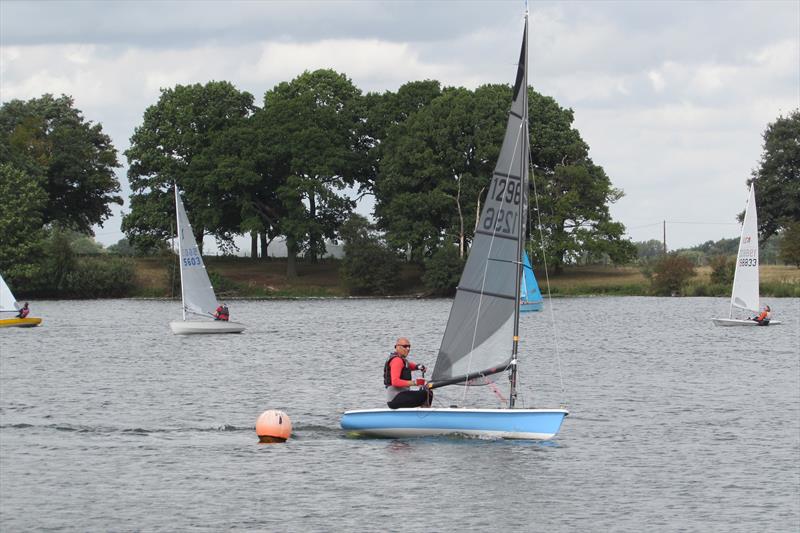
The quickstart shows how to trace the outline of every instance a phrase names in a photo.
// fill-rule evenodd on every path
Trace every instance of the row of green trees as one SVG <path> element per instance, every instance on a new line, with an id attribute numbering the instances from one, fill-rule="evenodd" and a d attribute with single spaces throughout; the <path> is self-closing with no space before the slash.
<path id="1" fill-rule="evenodd" d="M 302 252 L 313 262 L 324 253 L 324 240 L 340 238 L 340 228 L 356 207 L 347 190 L 374 197 L 377 226 L 390 250 L 410 250 L 411 259 L 421 262 L 453 243 L 461 243 L 462 254 L 471 239 L 479 204 L 499 151 L 511 98 L 508 85 L 485 85 L 473 91 L 461 88 L 442 88 L 437 81 L 410 82 L 395 92 L 363 94 L 345 75 L 329 70 L 317 70 L 280 84 L 264 94 L 262 108 L 255 105 L 253 96 L 224 81 L 163 89 L 158 102 L 146 110 L 143 122 L 131 137 L 128 178 L 132 188 L 131 209 L 122 226 L 134 245 L 150 245 L 171 235 L 171 184 L 176 182 L 183 192 L 196 235 L 210 234 L 223 244 L 242 234 L 258 235 L 263 246 L 278 235 L 286 236 L 289 253 L 289 275 L 293 273 L 293 259 Z M 589 148 L 573 125 L 573 113 L 530 89 L 532 160 L 549 257 L 557 269 L 578 252 L 589 249 L 623 261 L 632 257 L 634 247 L 622 237 L 625 227 L 611 220 L 608 206 L 622 196 L 601 168 L 588 157 Z"/>
<path id="2" fill-rule="evenodd" d="M 473 90 L 442 87 L 434 80 L 405 83 L 397 92 L 363 94 L 343 73 L 318 69 L 267 90 L 259 107 L 252 95 L 222 81 L 163 89 L 157 102 L 147 108 L 125 154 L 129 162 L 130 208 L 122 223 L 130 244 L 140 249 L 161 249 L 174 232 L 173 182 L 181 188 L 199 243 L 203 235 L 213 235 L 223 247 L 232 247 L 234 236 L 248 234 L 264 248 L 277 236 L 285 236 L 289 250 L 288 274 L 293 276 L 299 254 L 314 261 L 324 253 L 324 240 L 343 238 L 342 225 L 351 218 L 356 199 L 347 192 L 374 196 L 376 225 L 353 235 L 364 235 L 378 256 L 408 257 L 443 272 L 431 272 L 430 279 L 447 279 L 467 252 L 478 210 L 499 151 L 511 94 L 508 85 L 486 85 Z M 122 204 L 114 171 L 119 165 L 117 153 L 101 126 L 85 120 L 70 98 L 47 95 L 26 102 L 14 100 L 0 107 L 0 232 L 0 270 L 31 279 L 48 254 L 45 243 L 55 230 L 69 229 L 86 232 L 109 217 L 111 203 Z M 635 257 L 635 245 L 623 238 L 624 226 L 610 218 L 609 205 L 623 196 L 602 169 L 589 158 L 589 148 L 573 125 L 573 112 L 529 88 L 531 160 L 538 204 L 531 204 L 531 217 L 542 221 L 545 254 L 540 255 L 539 231 L 530 234 L 534 260 L 557 269 L 579 257 L 604 257 L 620 264 Z M 789 232 L 800 216 L 800 110 L 769 125 L 764 134 L 764 156 L 752 179 L 758 179 L 761 239 Z M 364 269 L 351 264 L 351 279 Z M 369 254 L 359 253 L 364 261 L 375 264 Z"/>

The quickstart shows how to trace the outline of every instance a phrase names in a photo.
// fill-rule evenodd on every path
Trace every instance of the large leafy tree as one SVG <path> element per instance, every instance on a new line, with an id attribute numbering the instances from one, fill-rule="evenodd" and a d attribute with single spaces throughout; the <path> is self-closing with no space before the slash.
<path id="1" fill-rule="evenodd" d="M 374 194 L 375 185 L 385 146 L 384 141 L 390 128 L 407 120 L 412 114 L 428 105 L 433 100 L 442 94 L 440 83 L 435 80 L 409 82 L 400 87 L 397 92 L 369 93 L 363 98 L 363 114 L 364 119 L 361 125 L 362 142 L 368 150 L 368 172 L 361 184 L 360 193 L 365 194 Z"/>
<path id="2" fill-rule="evenodd" d="M 534 195 L 531 195 L 531 213 L 533 225 L 540 221 L 544 232 L 546 257 L 542 257 L 538 232 L 532 232 L 533 250 L 539 262 L 546 261 L 558 269 L 577 258 L 580 253 L 587 252 L 593 255 L 608 254 L 614 262 L 625 262 L 636 256 L 635 245 L 623 237 L 625 226 L 611 219 L 609 205 L 623 197 L 623 192 L 613 187 L 609 178 L 601 167 L 593 163 L 588 154 L 589 148 L 573 125 L 574 118 L 572 110 L 561 108 L 554 99 L 529 90 L 529 106 Z"/>
<path id="3" fill-rule="evenodd" d="M 42 214 L 47 203 L 47 195 L 39 180 L 28 175 L 7 163 L 1 163 L 0 168 L 0 231 L 0 270 L 7 279 L 30 279 L 36 276 L 38 262 L 42 257 L 42 242 L 45 236 L 42 226 Z"/>
<path id="4" fill-rule="evenodd" d="M 49 94 L 26 101 L 13 100 L 0 107 L 0 163 L 9 163 L 39 183 L 47 195 L 47 200 L 41 211 L 41 222 L 46 225 L 54 223 L 88 233 L 93 225 L 103 223 L 111 214 L 109 204 L 122 204 L 122 199 L 116 194 L 121 188 L 113 170 L 119 165 L 116 150 L 100 125 L 85 120 L 81 111 L 75 108 L 73 99 L 66 95 L 56 98 Z"/>
<path id="5" fill-rule="evenodd" d="M 757 199 L 759 210 L 759 235 L 762 243 L 777 233 L 789 227 L 792 223 L 800 221 L 800 109 L 796 109 L 787 116 L 781 116 L 774 122 L 768 125 L 763 135 L 763 151 L 759 168 L 753 171 L 752 178 L 747 181 L 748 186 L 755 181 Z M 739 220 L 744 219 L 742 213 Z"/>
<path id="6" fill-rule="evenodd" d="M 502 138 L 504 112 L 508 107 L 497 94 L 506 92 L 503 86 L 484 86 L 474 92 L 459 88 L 451 88 L 388 130 L 379 178 L 375 185 L 376 203 L 375 213 L 391 244 L 400 248 L 410 243 L 414 258 L 421 260 L 430 255 L 445 241 L 459 241 L 463 244 L 472 235 L 479 192 L 488 182 L 499 148 L 497 138 Z"/>
<path id="7" fill-rule="evenodd" d="M 202 235 L 213 234 L 221 244 L 231 243 L 234 235 L 242 232 L 244 201 L 249 191 L 259 183 L 254 154 L 256 143 L 255 130 L 250 120 L 255 110 L 252 94 L 237 90 L 230 82 L 213 81 L 204 85 L 198 84 L 162 89 L 158 102 L 145 111 L 142 125 L 136 128 L 126 155 L 130 164 L 128 177 L 133 193 L 130 200 L 131 212 L 124 217 L 122 227 L 132 244 L 147 247 L 174 235 L 174 218 L 164 214 L 175 212 L 172 187 L 175 182 L 183 192 L 187 210 L 198 243 L 202 243 Z"/>
<path id="8" fill-rule="evenodd" d="M 780 259 L 789 264 L 793 264 L 799 268 L 800 268 L 800 220 L 793 222 L 784 230 L 780 248 Z"/>
<path id="9" fill-rule="evenodd" d="M 288 275 L 295 275 L 294 259 L 299 252 L 306 250 L 313 261 L 325 252 L 323 239 L 335 237 L 338 228 L 352 211 L 354 204 L 343 190 L 363 181 L 368 172 L 367 148 L 362 141 L 362 104 L 360 91 L 345 75 L 329 70 L 318 70 L 313 72 L 305 72 L 290 82 L 281 83 L 265 93 L 260 128 L 261 148 L 265 154 L 266 171 L 271 177 L 272 183 L 279 183 L 276 192 L 281 204 L 280 231 L 286 236 L 289 255 Z"/>
<path id="10" fill-rule="evenodd" d="M 449 89 L 400 123 L 388 130 L 376 193 L 376 215 L 390 242 L 396 246 L 411 245 L 419 259 L 431 253 L 444 242 L 467 241 L 471 239 L 478 208 L 499 153 L 511 98 L 511 89 L 506 85 L 487 85 L 473 92 L 463 89 Z M 551 98 L 542 96 L 529 89 L 531 152 L 535 194 L 530 194 L 533 223 L 541 222 L 544 230 L 546 257 L 538 257 L 539 262 L 547 260 L 557 268 L 586 251 L 594 255 L 607 254 L 615 261 L 626 261 L 635 255 L 635 246 L 623 238 L 624 227 L 611 219 L 608 206 L 622 196 L 622 192 L 614 188 L 602 168 L 594 164 L 588 156 L 588 147 L 574 128 L 572 111 L 561 107 Z M 532 240 L 539 241 L 538 232 L 532 232 Z M 539 254 L 538 244 L 532 248 Z"/>

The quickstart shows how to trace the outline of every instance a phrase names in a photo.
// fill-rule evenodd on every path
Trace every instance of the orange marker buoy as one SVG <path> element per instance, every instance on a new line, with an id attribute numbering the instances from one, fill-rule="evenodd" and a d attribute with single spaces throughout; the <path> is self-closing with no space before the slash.
<path id="1" fill-rule="evenodd" d="M 292 424 L 290 419 L 284 412 L 277 410 L 267 410 L 260 415 L 256 422 L 256 432 L 261 443 L 273 443 L 284 442 L 289 438 L 292 428 Z"/>

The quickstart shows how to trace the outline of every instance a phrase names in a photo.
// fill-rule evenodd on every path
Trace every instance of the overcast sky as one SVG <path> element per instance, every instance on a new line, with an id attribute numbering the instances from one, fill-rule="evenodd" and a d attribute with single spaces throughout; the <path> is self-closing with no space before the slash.
<path id="1" fill-rule="evenodd" d="M 590 147 L 590 156 L 626 194 L 612 209 L 613 218 L 625 224 L 632 240 L 662 239 L 661 221 L 667 220 L 667 244 L 672 249 L 739 235 L 736 215 L 743 210 L 747 197 L 746 181 L 762 155 L 762 135 L 768 123 L 800 106 L 800 0 L 752 2 L 610 1 L 531 2 L 530 82 L 537 91 L 574 110 L 576 127 Z M 122 155 L 147 106 L 157 103 L 160 88 L 224 79 L 253 94 L 260 106 L 266 90 L 305 71 L 328 67 L 347 75 L 363 92 L 393 90 L 411 80 L 436 79 L 446 86 L 476 87 L 485 83 L 513 83 L 525 1 L 190 1 L 1 1 L 0 6 L 0 101 L 37 98 L 46 93 L 71 95 L 86 119 L 102 124 L 126 165 L 118 173 L 128 210 L 127 160 Z M 97 231 L 97 240 L 107 245 L 121 239 L 119 208 Z"/>

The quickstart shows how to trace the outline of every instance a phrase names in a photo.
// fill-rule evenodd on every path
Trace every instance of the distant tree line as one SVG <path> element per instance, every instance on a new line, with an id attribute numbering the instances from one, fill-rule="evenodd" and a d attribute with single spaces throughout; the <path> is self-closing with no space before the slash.
<path id="1" fill-rule="evenodd" d="M 329 70 L 306 72 L 265 92 L 260 108 L 251 95 L 224 81 L 163 89 L 159 101 L 147 109 L 130 142 L 128 178 L 133 192 L 123 228 L 133 246 L 151 245 L 172 235 L 170 186 L 176 182 L 183 194 L 196 236 L 213 235 L 221 244 L 231 244 L 236 235 L 250 234 L 264 248 L 276 236 L 285 236 L 289 255 L 288 274 L 293 275 L 295 258 L 301 255 L 314 262 L 325 253 L 324 240 L 341 238 L 341 226 L 351 217 L 356 203 L 346 192 L 374 196 L 376 227 L 381 243 L 393 253 L 407 252 L 412 261 L 423 263 L 442 249 L 458 244 L 463 258 L 471 240 L 477 212 L 500 148 L 511 98 L 508 85 L 485 85 L 473 91 L 461 88 L 443 88 L 434 80 L 406 83 L 396 92 L 363 94 L 345 75 Z M 530 89 L 533 176 L 536 181 L 545 232 L 545 253 L 538 261 L 548 260 L 557 269 L 587 249 L 625 262 L 634 256 L 633 245 L 623 238 L 624 226 L 611 220 L 608 206 L 622 196 L 601 168 L 588 157 L 589 147 L 572 126 L 573 113 Z M 538 233 L 532 234 L 533 250 L 539 250 Z"/>
<path id="2" fill-rule="evenodd" d="M 278 236 L 285 237 L 289 254 L 286 274 L 295 275 L 297 258 L 315 261 L 325 253 L 324 241 L 341 239 L 359 197 L 374 196 L 375 224 L 355 219 L 348 233 L 376 254 L 358 253 L 363 262 L 410 260 L 442 272 L 426 273 L 433 286 L 447 285 L 468 252 L 476 219 L 501 143 L 511 97 L 509 85 L 485 85 L 473 90 L 442 86 L 435 80 L 409 82 L 393 92 L 363 94 L 346 75 L 330 70 L 315 70 L 266 90 L 259 106 L 252 95 L 223 80 L 163 89 L 157 102 L 147 108 L 126 152 L 131 196 L 123 224 L 128 246 L 138 250 L 161 250 L 174 234 L 173 183 L 181 190 L 198 241 L 211 234 L 224 249 L 232 249 L 234 237 L 247 234 L 265 257 L 268 244 Z M 109 217 L 111 203 L 122 204 L 114 169 L 119 167 L 116 150 L 100 125 L 84 119 L 70 97 L 46 95 L 29 101 L 10 100 L 0 108 L 0 226 L 0 271 L 29 281 L 46 270 L 54 232 L 72 230 L 86 233 Z M 546 262 L 557 271 L 565 264 L 601 260 L 621 264 L 636 258 L 636 246 L 624 237 L 624 225 L 611 219 L 608 207 L 624 195 L 589 155 L 589 148 L 573 125 L 573 112 L 529 88 L 532 180 L 538 194 L 538 210 L 531 193 L 531 217 L 543 223 L 543 244 L 537 231 L 530 233 L 529 249 L 538 264 Z M 799 208 L 797 131 L 800 114 L 796 112 L 769 125 L 765 134 L 765 156 L 753 177 L 759 183 L 762 239 L 791 231 Z M 366 269 L 351 263 L 348 276 L 353 282 Z"/>

